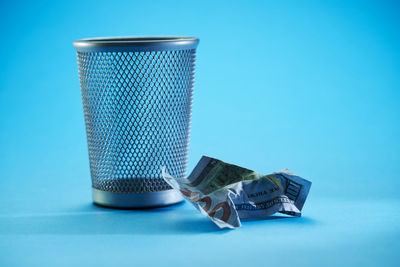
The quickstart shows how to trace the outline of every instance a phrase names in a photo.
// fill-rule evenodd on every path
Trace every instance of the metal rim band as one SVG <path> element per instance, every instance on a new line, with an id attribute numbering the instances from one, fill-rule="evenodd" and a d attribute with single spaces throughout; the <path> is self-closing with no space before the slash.
<path id="1" fill-rule="evenodd" d="M 173 189 L 162 191 L 146 193 L 116 193 L 104 191 L 93 188 L 92 189 L 93 200 L 95 204 L 107 207 L 127 209 L 138 208 L 147 208 L 160 207 L 175 204 L 183 201 L 182 196 Z"/>
<path id="2" fill-rule="evenodd" d="M 155 51 L 172 50 L 195 49 L 199 43 L 199 39 L 194 37 L 179 37 L 167 36 L 165 37 L 111 37 L 89 38 L 76 40 L 72 43 L 77 52 L 118 52 L 141 51 Z"/>

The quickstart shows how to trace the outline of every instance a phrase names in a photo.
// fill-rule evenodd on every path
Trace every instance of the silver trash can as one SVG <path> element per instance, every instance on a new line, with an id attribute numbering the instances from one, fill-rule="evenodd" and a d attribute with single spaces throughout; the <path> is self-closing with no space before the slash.
<path id="1" fill-rule="evenodd" d="M 77 40 L 73 44 L 77 52 L 80 82 L 86 128 L 92 184 L 93 200 L 96 205 L 119 208 L 139 208 L 163 206 L 183 201 L 161 177 L 161 167 L 166 165 L 166 170 L 175 177 L 186 177 L 187 167 L 196 49 L 199 39 L 190 37 L 118 37 L 116 38 L 97 38 Z"/>

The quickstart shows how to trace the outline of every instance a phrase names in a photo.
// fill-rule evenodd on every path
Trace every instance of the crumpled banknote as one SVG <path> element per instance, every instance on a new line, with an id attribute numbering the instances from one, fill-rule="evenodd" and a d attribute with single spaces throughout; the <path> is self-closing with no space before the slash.
<path id="1" fill-rule="evenodd" d="M 221 161 L 207 156 L 203 156 L 188 178 L 175 178 L 168 174 L 163 166 L 162 173 L 163 177 L 168 184 L 182 194 L 184 198 L 188 200 L 203 214 L 207 216 L 217 225 L 221 228 L 237 228 L 241 226 L 240 218 L 256 218 L 269 216 L 277 212 L 294 216 L 301 216 L 301 211 L 310 189 L 311 183 L 285 169 L 268 175 L 262 175 L 254 171 Z"/>

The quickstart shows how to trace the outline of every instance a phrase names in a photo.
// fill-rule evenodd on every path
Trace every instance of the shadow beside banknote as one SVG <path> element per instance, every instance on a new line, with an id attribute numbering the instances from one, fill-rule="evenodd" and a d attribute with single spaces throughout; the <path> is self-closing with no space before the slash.
<path id="1" fill-rule="evenodd" d="M 279 224 L 284 225 L 293 224 L 305 226 L 308 225 L 313 225 L 317 223 L 314 219 L 307 217 L 296 217 L 285 215 L 275 214 L 277 215 L 266 216 L 268 217 L 256 218 L 245 218 L 241 219 L 242 225 L 243 228 L 247 225 L 258 224 L 262 223 L 273 224 Z"/>
<path id="2" fill-rule="evenodd" d="M 208 218 L 204 216 L 197 210 L 188 203 L 184 203 L 168 207 L 152 209 L 134 210 L 118 210 L 99 207 L 92 204 L 88 204 L 71 208 L 63 211 L 39 213 L 41 212 L 35 212 L 28 214 L 4 214 L 0 215 L 0 235 L 8 235 L 12 234 L 21 235 L 26 235 L 30 234 L 39 235 L 43 234 L 60 235 L 159 235 L 202 234 L 206 233 L 221 234 L 229 233 L 230 229 L 220 229 Z M 272 223 L 289 224 L 311 224 L 314 222 L 310 219 L 276 215 L 260 219 L 243 219 L 243 228 L 260 223 L 260 227 L 264 227 Z"/>

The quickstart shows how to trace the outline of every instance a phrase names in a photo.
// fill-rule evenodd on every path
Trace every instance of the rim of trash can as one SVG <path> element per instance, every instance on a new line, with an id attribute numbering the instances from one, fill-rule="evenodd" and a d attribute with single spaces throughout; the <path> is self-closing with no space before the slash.
<path id="1" fill-rule="evenodd" d="M 76 40 L 72 43 L 77 52 L 114 52 L 137 51 L 150 51 L 173 50 L 195 49 L 199 43 L 199 39 L 195 37 L 169 36 L 137 37 L 124 36 L 126 37 L 108 37 L 88 38 Z"/>

